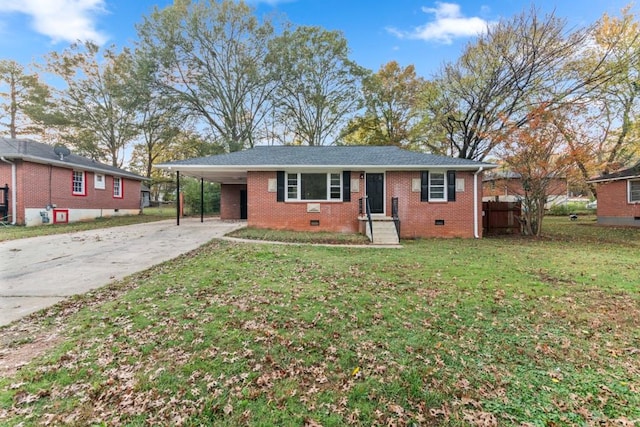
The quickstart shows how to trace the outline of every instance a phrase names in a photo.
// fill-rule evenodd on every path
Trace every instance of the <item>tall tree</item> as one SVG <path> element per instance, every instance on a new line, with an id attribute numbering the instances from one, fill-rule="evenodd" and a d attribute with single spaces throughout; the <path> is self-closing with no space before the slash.
<path id="1" fill-rule="evenodd" d="M 136 106 L 138 121 L 139 137 L 135 143 L 131 161 L 133 167 L 146 177 L 151 178 L 154 171 L 153 166 L 163 153 L 177 142 L 179 134 L 186 128 L 187 118 L 179 106 L 163 95 L 154 84 L 153 79 L 154 64 L 145 57 L 137 56 L 135 60 L 135 77 L 129 81 L 127 92 L 133 95 L 137 101 Z"/>
<path id="2" fill-rule="evenodd" d="M 61 53 L 51 52 L 47 58 L 47 69 L 66 82 L 66 88 L 58 90 L 59 104 L 59 111 L 66 119 L 71 133 L 66 137 L 80 152 L 97 160 L 105 161 L 116 167 L 121 167 L 124 160 L 124 150 L 137 135 L 138 131 L 136 124 L 136 97 L 127 91 L 128 83 L 133 76 L 132 58 L 127 49 L 118 54 L 113 47 L 101 52 L 100 47 L 90 41 L 83 44 L 74 44 Z"/>
<path id="3" fill-rule="evenodd" d="M 589 154 L 575 159 L 584 181 L 597 174 L 615 169 L 631 162 L 640 154 L 638 119 L 640 114 L 640 26 L 629 6 L 623 9 L 620 17 L 611 17 L 606 14 L 597 22 L 594 31 L 593 43 L 589 45 L 578 63 L 578 71 L 589 70 L 601 59 L 604 53 L 608 53 L 603 64 L 612 73 L 612 78 L 604 83 L 593 87 L 589 97 L 575 107 L 573 120 L 563 129 L 568 143 L 580 153 Z M 596 195 L 595 185 L 591 184 L 590 189 Z"/>
<path id="4" fill-rule="evenodd" d="M 47 85 L 41 82 L 36 74 L 27 74 L 23 66 L 13 60 L 0 60 L 0 85 L 4 90 L 0 91 L 1 104 L 0 109 L 3 113 L 3 118 L 0 122 L 0 126 L 6 127 L 10 138 L 15 138 L 19 136 L 40 135 L 43 131 L 43 127 L 39 125 L 46 114 L 49 103 L 50 91 Z"/>
<path id="5" fill-rule="evenodd" d="M 325 145 L 331 138 L 336 139 L 340 130 L 352 114 L 360 108 L 359 85 L 361 78 L 365 75 L 365 71 L 349 58 L 349 50 L 346 40 L 340 32 L 324 30 L 318 27 L 301 26 L 292 31 L 288 29 L 271 44 L 270 58 L 274 75 L 279 79 L 274 98 L 274 105 L 278 118 L 283 125 L 284 142 L 311 145 Z"/>
<path id="6" fill-rule="evenodd" d="M 254 145 L 256 131 L 268 110 L 268 100 L 273 87 L 265 65 L 268 44 L 273 36 L 273 25 L 268 19 L 261 23 L 253 14 L 253 10 L 243 2 L 206 0 L 199 1 L 178 0 L 163 10 L 156 9 L 138 26 L 139 48 L 147 57 L 156 59 L 155 81 L 158 88 L 191 115 L 201 120 L 210 128 L 212 137 L 230 151 L 237 151 Z"/>
<path id="7" fill-rule="evenodd" d="M 522 215 L 524 219 L 525 234 L 539 237 L 545 210 L 545 205 L 554 184 L 558 178 L 566 178 L 573 164 L 574 153 L 567 149 L 564 137 L 558 125 L 565 120 L 560 114 L 560 110 L 549 110 L 546 105 L 540 105 L 528 113 L 524 124 L 512 123 L 506 123 L 503 134 L 504 141 L 499 150 L 503 160 L 510 170 L 518 174 L 521 180 L 524 192 Z"/>
<path id="8" fill-rule="evenodd" d="M 417 131 L 417 126 L 420 121 L 418 106 L 420 95 L 425 89 L 426 82 L 422 78 L 417 76 L 413 65 L 402 68 L 396 61 L 391 61 L 381 67 L 379 71 L 364 78 L 362 84 L 365 111 L 364 115 L 352 119 L 343 133 L 345 141 L 360 144 L 365 143 L 373 145 L 393 145 L 412 148 L 416 148 L 421 145 L 422 133 Z"/>
<path id="9" fill-rule="evenodd" d="M 559 107 L 566 102 L 573 102 L 578 95 L 584 95 L 587 88 L 594 88 L 611 77 L 611 71 L 602 65 L 610 51 L 603 52 L 598 61 L 591 64 L 582 75 L 578 76 L 574 65 L 577 53 L 582 52 L 590 40 L 590 31 L 586 28 L 568 32 L 564 21 L 551 14 L 542 18 L 534 9 L 487 28 L 487 32 L 467 47 L 457 62 L 445 65 L 436 77 L 437 83 L 442 87 L 441 98 L 436 99 L 438 123 L 447 135 L 450 154 L 465 158 L 483 160 L 500 141 L 499 134 L 505 130 L 506 123 L 520 127 L 527 123 L 531 109 L 543 104 L 550 110 Z"/>

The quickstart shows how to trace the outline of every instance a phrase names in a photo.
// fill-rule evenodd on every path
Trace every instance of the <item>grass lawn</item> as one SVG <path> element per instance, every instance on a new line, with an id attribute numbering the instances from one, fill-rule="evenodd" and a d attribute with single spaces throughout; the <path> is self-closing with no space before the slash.
<path id="1" fill-rule="evenodd" d="M 294 426 L 515 425 L 540 426 L 607 425 L 631 426 L 640 424 L 640 229 L 599 228 L 589 217 L 573 223 L 562 217 L 545 219 L 544 239 L 501 238 L 403 241 L 404 249 L 261 245 L 214 241 L 193 252 L 85 296 L 78 297 L 0 330 L 0 361 L 30 348 L 45 347 L 41 356 L 18 370 L 0 374 L 0 425 L 217 425 Z"/>
<path id="2" fill-rule="evenodd" d="M 165 207 L 163 208 L 145 208 L 142 215 L 132 215 L 96 218 L 95 220 L 78 222 L 66 224 L 56 224 L 26 227 L 22 226 L 0 226 L 0 241 L 10 240 L 23 238 L 65 233 L 126 225 L 170 219 L 176 215 L 175 209 Z"/>

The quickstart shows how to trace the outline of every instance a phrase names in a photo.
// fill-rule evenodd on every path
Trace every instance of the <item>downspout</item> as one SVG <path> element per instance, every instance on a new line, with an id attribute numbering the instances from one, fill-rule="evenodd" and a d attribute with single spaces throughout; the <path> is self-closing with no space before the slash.
<path id="1" fill-rule="evenodd" d="M 8 160 L 4 157 L 0 157 L 0 161 L 1 160 L 6 163 L 11 164 L 11 177 L 12 183 L 11 188 L 12 192 L 11 207 L 12 210 L 11 213 L 12 220 L 11 225 L 16 225 L 17 208 L 17 204 L 16 200 L 17 194 L 16 184 L 17 182 L 16 167 L 15 163 Z"/>
<path id="2" fill-rule="evenodd" d="M 478 175 L 482 172 L 484 168 L 480 167 L 474 174 L 474 211 L 473 209 L 474 215 L 474 238 L 478 239 L 480 238 L 478 225 L 479 225 L 478 211 L 477 206 L 478 208 Z"/>

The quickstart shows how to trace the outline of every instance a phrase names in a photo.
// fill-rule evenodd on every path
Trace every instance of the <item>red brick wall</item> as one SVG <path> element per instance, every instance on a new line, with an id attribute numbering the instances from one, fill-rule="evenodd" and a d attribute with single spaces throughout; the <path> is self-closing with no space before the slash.
<path id="1" fill-rule="evenodd" d="M 241 215 L 240 200 L 240 190 L 247 190 L 247 185 L 233 184 L 221 184 L 220 207 L 220 219 L 225 220 L 240 219 Z"/>
<path id="2" fill-rule="evenodd" d="M 247 181 L 248 205 L 248 225 L 252 227 L 304 231 L 326 231 L 352 233 L 358 232 L 358 200 L 362 195 L 365 180 L 360 180 L 360 193 L 351 193 L 351 202 L 320 202 L 320 213 L 307 213 L 307 202 L 277 202 L 275 192 L 268 192 L 268 179 L 276 179 L 276 172 L 248 172 Z M 320 220 L 320 226 L 310 226 L 311 220 Z M 352 172 L 350 177 L 355 178 L 359 176 L 360 172 Z"/>
<path id="3" fill-rule="evenodd" d="M 630 217 L 628 218 L 640 217 L 640 204 L 636 203 L 628 203 L 628 185 L 627 180 L 620 180 L 608 182 L 598 184 L 597 192 L 598 196 L 598 200 L 597 213 L 598 217 Z"/>
<path id="4" fill-rule="evenodd" d="M 474 237 L 473 218 L 473 173 L 457 171 L 455 179 L 464 179 L 464 192 L 456 192 L 456 202 L 420 202 L 420 192 L 411 192 L 411 185 L 412 179 L 420 179 L 420 172 L 390 172 L 386 173 L 387 185 L 387 211 L 390 216 L 391 210 L 390 199 L 398 196 L 399 214 L 401 225 L 401 238 L 433 237 L 462 237 L 469 238 Z M 478 201 L 482 198 L 481 186 L 478 184 Z M 435 220 L 444 220 L 444 225 L 435 225 Z M 481 214 L 481 203 L 477 211 Z M 482 231 L 481 224 L 479 230 L 480 235 Z M 478 219 L 481 223 L 481 215 Z"/>
<path id="5" fill-rule="evenodd" d="M 420 202 L 420 192 L 411 192 L 412 178 L 420 179 L 420 172 L 386 172 L 385 177 L 386 216 L 391 216 L 391 197 L 398 197 L 402 238 L 431 237 L 474 237 L 473 218 L 473 172 L 457 172 L 456 178 L 463 178 L 465 182 L 464 192 L 456 193 L 456 202 Z M 248 200 L 248 225 L 252 227 L 306 231 L 359 232 L 358 211 L 358 199 L 364 196 L 365 186 L 364 179 L 360 179 L 359 193 L 351 193 L 351 202 L 320 202 L 320 213 L 307 213 L 307 202 L 276 202 L 276 192 L 268 192 L 268 180 L 276 178 L 276 172 L 249 172 L 247 180 Z M 477 204 L 479 232 L 482 233 L 481 220 L 481 203 Z M 352 179 L 360 177 L 360 171 L 351 171 Z M 310 220 L 319 220 L 320 226 L 310 226 Z M 482 196 L 482 189 L 479 181 L 478 190 L 478 202 Z M 435 226 L 435 220 L 444 220 L 446 224 Z"/>
<path id="6" fill-rule="evenodd" d="M 16 219 L 19 224 L 24 223 L 24 213 L 27 208 L 43 208 L 50 204 L 56 205 L 58 209 L 136 209 L 140 207 L 140 181 L 122 178 L 122 198 L 113 198 L 113 176 L 105 175 L 105 190 L 94 189 L 94 172 L 85 172 L 85 196 L 77 196 L 72 194 L 72 169 L 16 160 L 17 172 L 17 214 Z M 11 166 L 6 164 L 0 166 L 2 171 L 0 177 L 7 177 L 7 182 L 11 187 Z"/>

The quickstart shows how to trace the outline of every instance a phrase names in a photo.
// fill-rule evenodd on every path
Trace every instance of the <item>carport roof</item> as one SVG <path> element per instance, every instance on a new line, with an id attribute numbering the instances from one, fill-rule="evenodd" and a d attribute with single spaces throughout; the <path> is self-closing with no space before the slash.
<path id="1" fill-rule="evenodd" d="M 225 154 L 190 159 L 155 165 L 159 168 L 178 171 L 186 175 L 204 178 L 209 180 L 227 183 L 241 181 L 246 178 L 246 171 L 264 171 L 288 169 L 301 169 L 380 170 L 418 170 L 438 168 L 442 169 L 473 170 L 493 168 L 497 165 L 465 159 L 442 156 L 405 150 L 394 146 L 260 146 L 248 150 Z"/>

